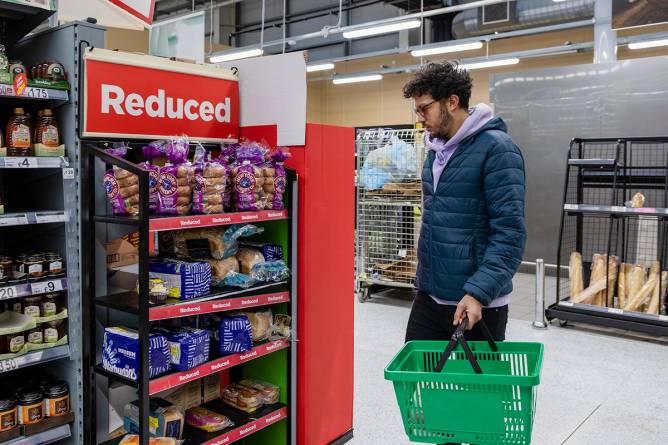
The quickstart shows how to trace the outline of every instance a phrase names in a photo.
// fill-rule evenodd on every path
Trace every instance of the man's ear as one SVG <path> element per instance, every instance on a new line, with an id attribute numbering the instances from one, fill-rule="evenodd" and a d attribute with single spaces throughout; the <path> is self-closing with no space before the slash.
<path id="1" fill-rule="evenodd" d="M 452 113 L 457 110 L 458 107 L 459 109 L 459 97 L 456 95 L 450 95 L 447 100 L 447 108 L 450 113 Z"/>

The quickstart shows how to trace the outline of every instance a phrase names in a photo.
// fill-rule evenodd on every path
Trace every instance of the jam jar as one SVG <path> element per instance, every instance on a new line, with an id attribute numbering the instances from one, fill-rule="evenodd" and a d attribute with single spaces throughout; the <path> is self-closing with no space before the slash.
<path id="1" fill-rule="evenodd" d="M 56 417 L 65 415 L 70 412 L 70 400 L 69 389 L 67 383 L 63 381 L 54 381 L 43 385 L 43 393 L 45 400 L 45 417 Z"/>
<path id="2" fill-rule="evenodd" d="M 16 257 L 16 259 L 14 263 L 14 267 L 16 271 L 25 273 L 25 261 L 27 260 L 28 256 L 27 254 L 21 254 Z"/>
<path id="3" fill-rule="evenodd" d="M 15 397 L 4 395 L 6 396 L 0 396 L 0 432 L 8 431 L 13 429 L 17 426 L 18 422 L 17 402 Z"/>
<path id="4" fill-rule="evenodd" d="M 55 343 L 66 335 L 66 325 L 64 320 L 49 321 L 51 322 L 42 323 L 43 333 L 43 338 L 45 343 Z"/>
<path id="5" fill-rule="evenodd" d="M 42 344 L 43 342 L 43 330 L 41 326 L 38 326 L 28 331 L 27 332 L 27 341 L 28 343 L 37 344 Z"/>
<path id="6" fill-rule="evenodd" d="M 61 297 L 60 293 L 52 293 L 46 294 L 41 297 L 40 310 L 41 317 L 48 317 L 57 315 L 60 310 L 62 306 L 61 301 Z"/>
<path id="7" fill-rule="evenodd" d="M 19 416 L 18 414 L 19 424 L 24 425 L 39 423 L 44 419 L 44 398 L 41 390 L 40 389 L 28 387 L 20 389 L 17 394 Z"/>
<path id="8" fill-rule="evenodd" d="M 22 350 L 25 343 L 25 332 L 19 332 L 19 333 L 0 335 L 0 350 L 2 354 L 12 354 L 20 352 Z"/>
<path id="9" fill-rule="evenodd" d="M 28 315 L 34 317 L 40 317 L 41 311 L 41 306 L 42 296 L 29 296 L 23 297 L 21 302 L 22 304 L 23 314 Z"/>
<path id="10" fill-rule="evenodd" d="M 11 278 L 13 269 L 13 262 L 11 257 L 5 256 L 0 256 L 0 283 L 5 284 Z"/>
<path id="11" fill-rule="evenodd" d="M 44 256 L 39 254 L 35 254 L 30 256 L 25 260 L 24 267 L 28 275 L 28 280 L 40 280 L 46 276 L 46 272 L 44 269 L 44 264 L 45 260 Z"/>
<path id="12" fill-rule="evenodd" d="M 56 253 L 51 252 L 47 252 L 44 256 L 45 258 L 44 269 L 49 276 L 58 276 L 64 272 L 64 264 L 62 259 L 60 255 Z"/>

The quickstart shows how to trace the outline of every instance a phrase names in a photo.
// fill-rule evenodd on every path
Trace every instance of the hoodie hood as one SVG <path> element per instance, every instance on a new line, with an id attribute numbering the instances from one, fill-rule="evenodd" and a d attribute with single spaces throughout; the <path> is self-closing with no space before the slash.
<path id="1" fill-rule="evenodd" d="M 499 118 L 493 118 L 493 113 L 491 108 L 487 105 L 481 103 L 469 109 L 469 117 L 467 117 L 460 128 L 454 136 L 447 140 L 442 140 L 437 138 L 433 138 L 430 133 L 425 133 L 425 147 L 429 150 L 433 150 L 436 155 L 433 165 L 432 170 L 435 188 L 437 185 L 443 170 L 452 156 L 462 143 L 481 132 L 490 129 L 499 129 L 505 132 L 507 129 L 505 123 Z"/>

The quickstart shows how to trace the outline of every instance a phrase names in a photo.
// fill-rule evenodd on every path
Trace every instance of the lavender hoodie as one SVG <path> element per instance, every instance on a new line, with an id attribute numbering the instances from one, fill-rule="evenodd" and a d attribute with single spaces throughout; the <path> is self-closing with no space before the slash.
<path id="1" fill-rule="evenodd" d="M 465 120 L 460 128 L 453 137 L 445 141 L 432 137 L 430 133 L 425 133 L 425 147 L 429 150 L 433 150 L 436 155 L 432 168 L 434 190 L 436 190 L 441 175 L 447 164 L 452 156 L 459 147 L 460 143 L 469 136 L 477 131 L 493 118 L 493 113 L 491 108 L 484 103 L 480 103 L 469 109 L 469 117 Z M 509 303 L 509 295 L 504 295 L 496 298 L 486 307 L 493 308 L 504 306 Z M 457 302 L 441 300 L 432 295 L 432 299 L 437 303 L 443 305 L 457 305 Z"/>

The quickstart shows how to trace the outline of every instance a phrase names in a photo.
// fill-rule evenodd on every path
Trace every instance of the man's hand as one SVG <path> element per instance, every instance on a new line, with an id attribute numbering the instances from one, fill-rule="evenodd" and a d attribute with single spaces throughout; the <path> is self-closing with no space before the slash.
<path id="1" fill-rule="evenodd" d="M 482 318 L 482 304 L 473 297 L 467 294 L 461 300 L 458 304 L 456 312 L 454 316 L 453 325 L 458 326 L 463 320 L 465 315 L 468 316 L 468 321 L 467 330 L 471 330 Z"/>

